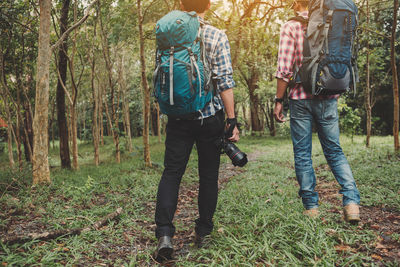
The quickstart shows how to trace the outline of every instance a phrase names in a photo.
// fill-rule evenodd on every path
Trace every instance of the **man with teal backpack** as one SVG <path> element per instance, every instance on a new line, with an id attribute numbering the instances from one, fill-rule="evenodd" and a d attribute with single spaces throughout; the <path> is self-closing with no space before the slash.
<path id="1" fill-rule="evenodd" d="M 220 148 L 217 144 L 223 137 L 225 128 L 232 129 L 229 140 L 235 142 L 239 140 L 239 132 L 236 126 L 233 92 L 234 84 L 229 42 L 226 34 L 222 31 L 207 24 L 204 20 L 204 14 L 210 7 L 210 0 L 181 0 L 181 11 L 172 11 L 158 21 L 156 28 L 156 39 L 157 43 L 156 64 L 154 75 L 154 85 L 155 95 L 160 106 L 161 111 L 169 117 L 166 130 L 164 169 L 158 189 L 155 217 L 156 227 L 155 234 L 159 241 L 155 259 L 162 261 L 171 259 L 173 252 L 172 238 L 175 232 L 173 218 L 176 210 L 180 183 L 190 156 L 193 145 L 196 144 L 198 156 L 199 182 L 199 192 L 198 199 L 199 217 L 195 221 L 195 244 L 199 247 L 203 244 L 204 238 L 210 234 L 213 229 L 213 216 L 216 208 L 218 192 L 218 175 L 220 160 Z M 225 121 L 224 108 L 227 115 L 226 126 Z"/>

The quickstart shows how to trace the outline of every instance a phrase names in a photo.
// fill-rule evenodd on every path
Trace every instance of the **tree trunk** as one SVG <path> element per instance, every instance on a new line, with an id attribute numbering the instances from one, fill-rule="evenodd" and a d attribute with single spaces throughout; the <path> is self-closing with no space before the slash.
<path id="1" fill-rule="evenodd" d="M 91 48 L 91 53 L 88 57 L 91 64 L 91 83 L 93 102 L 93 111 L 92 130 L 94 150 L 94 162 L 97 167 L 100 163 L 99 152 L 100 135 L 99 128 L 99 102 L 101 102 L 100 97 L 99 89 L 99 85 L 95 86 L 95 73 L 96 69 L 95 52 L 96 30 L 97 24 L 95 19 L 94 31 L 92 43 Z"/>
<path id="2" fill-rule="evenodd" d="M 141 0 L 137 0 L 138 25 L 139 31 L 140 52 L 141 72 L 141 78 L 143 94 L 143 123 L 144 121 L 143 130 L 144 156 L 145 166 L 151 167 L 151 163 L 149 141 L 149 130 L 150 108 L 150 92 L 149 87 L 147 82 L 146 71 L 145 50 L 144 43 L 145 41 L 143 31 L 143 19 L 141 7 Z"/>
<path id="3" fill-rule="evenodd" d="M 115 148 L 115 158 L 117 163 L 120 163 L 119 128 L 118 121 L 119 123 L 118 108 L 118 101 L 116 104 L 115 97 L 115 87 L 113 81 L 113 71 L 110 56 L 109 46 L 106 34 L 103 25 L 101 16 L 101 12 L 99 12 L 100 16 L 100 21 L 101 37 L 103 54 L 107 71 L 107 80 L 110 91 L 110 96 L 111 96 L 110 100 L 111 106 L 111 117 L 109 117 L 110 123 L 110 130 L 113 137 Z M 106 113 L 108 108 L 106 102 Z M 114 122 L 114 127 L 112 126 Z"/>
<path id="4" fill-rule="evenodd" d="M 51 117 L 49 123 L 49 130 L 51 130 L 51 138 L 49 138 L 49 149 L 52 142 L 52 148 L 56 147 L 55 146 L 55 136 L 54 125 L 55 117 L 56 103 L 57 102 L 49 100 L 52 102 L 51 105 L 51 112 L 50 110 Z"/>
<path id="5" fill-rule="evenodd" d="M 33 184 L 46 183 L 51 183 L 48 156 L 48 113 L 49 91 L 49 69 L 51 52 L 50 43 L 50 14 L 52 5 L 51 0 L 40 0 L 40 14 L 39 37 L 38 50 L 36 88 L 35 111 L 33 124 L 34 136 L 33 162 L 32 166 L 33 172 Z"/>
<path id="6" fill-rule="evenodd" d="M 273 113 L 274 109 L 274 102 L 269 100 L 268 99 L 266 105 L 267 109 L 265 113 L 266 122 L 270 132 L 270 136 L 274 137 L 275 135 L 276 137 L 276 127 Z"/>
<path id="7" fill-rule="evenodd" d="M 158 114 L 156 105 L 155 102 L 152 106 L 151 111 L 151 123 L 152 131 L 152 135 L 155 136 L 158 134 L 158 120 L 157 118 Z"/>
<path id="8" fill-rule="evenodd" d="M 24 89 L 24 99 L 23 104 L 25 112 L 24 115 L 24 132 L 25 134 L 23 139 L 25 156 L 27 162 L 32 162 L 33 150 L 33 117 L 29 98 L 27 96 L 27 92 L 29 89 L 29 82 L 28 84 Z M 32 78 L 29 74 L 28 79 Z"/>
<path id="9" fill-rule="evenodd" d="M 22 158 L 21 141 L 21 124 L 22 120 L 21 111 L 21 97 L 20 92 L 22 88 L 21 82 L 20 75 L 21 70 L 17 70 L 16 77 L 17 75 L 17 93 L 16 114 L 17 112 L 16 121 L 17 119 L 16 125 L 16 129 L 15 133 L 16 135 L 16 139 L 15 137 L 17 147 L 18 159 L 19 167 L 21 171 L 23 166 Z"/>
<path id="10" fill-rule="evenodd" d="M 252 132 L 257 131 L 262 131 L 262 127 L 261 122 L 259 116 L 259 98 L 255 93 L 255 92 L 258 87 L 257 82 L 258 84 L 259 78 L 259 74 L 253 70 L 251 76 L 251 77 L 248 82 L 248 86 L 250 101 L 250 108 L 251 122 L 251 126 Z"/>
<path id="11" fill-rule="evenodd" d="M 91 83 L 93 99 L 93 111 L 92 132 L 93 136 L 94 154 L 94 161 L 96 166 L 100 165 L 99 164 L 99 134 L 98 120 L 99 106 L 99 102 L 98 89 L 96 89 L 94 82 L 95 62 L 94 56 L 93 59 L 91 66 L 92 66 L 91 79 Z"/>
<path id="12" fill-rule="evenodd" d="M 8 91 L 7 84 L 5 79 L 4 64 L 4 58 L 3 49 L 0 45 L 0 79 L 3 90 L 1 90 L 1 94 L 4 104 L 5 109 L 7 116 L 7 138 L 9 163 L 11 168 L 13 168 L 15 163 L 14 160 L 12 148 L 12 120 L 10 108 L 8 102 Z"/>
<path id="13" fill-rule="evenodd" d="M 12 121 L 11 114 L 7 99 L 7 96 L 6 96 L 3 98 L 7 115 L 7 125 L 8 123 L 7 130 L 7 138 L 8 150 L 9 164 L 11 168 L 13 168 L 15 164 L 14 160 L 13 153 L 12 136 L 13 138 L 12 131 Z"/>
<path id="14" fill-rule="evenodd" d="M 73 160 L 73 168 L 74 170 L 78 170 L 79 169 L 78 158 L 78 151 L 77 132 L 77 117 L 76 108 L 74 104 L 71 108 L 71 114 L 72 138 L 72 142 Z"/>
<path id="15" fill-rule="evenodd" d="M 104 146 L 104 132 L 103 115 L 103 89 L 99 83 L 98 86 L 98 93 L 99 93 L 98 97 L 99 101 L 98 103 L 99 107 L 98 106 L 99 122 L 100 142 L 101 146 Z"/>
<path id="16" fill-rule="evenodd" d="M 391 39 L 391 60 L 392 76 L 393 86 L 394 108 L 393 130 L 394 140 L 394 148 L 397 153 L 400 150 L 399 135 L 399 86 L 398 81 L 396 61 L 395 44 L 396 40 L 397 16 L 399 8 L 399 0 L 394 0 L 393 19 Z"/>
<path id="17" fill-rule="evenodd" d="M 13 156 L 12 138 L 12 124 L 7 120 L 8 125 L 7 128 L 7 138 L 8 150 L 9 164 L 11 168 L 13 168 L 15 164 Z"/>
<path id="18" fill-rule="evenodd" d="M 247 132 L 248 131 L 250 130 L 250 122 L 248 116 L 247 118 L 247 113 L 246 104 L 247 103 L 243 102 L 242 107 L 243 115 L 243 117 L 245 124 L 244 126 Z"/>
<path id="19" fill-rule="evenodd" d="M 367 33 L 367 43 L 366 66 L 367 78 L 365 90 L 365 99 L 366 119 L 366 129 L 367 133 L 366 140 L 366 147 L 369 147 L 370 145 L 371 130 L 372 110 L 371 100 L 370 91 L 371 93 L 370 86 L 370 59 L 369 55 L 370 51 L 369 42 L 369 33 Z M 369 0 L 367 0 L 366 4 L 367 6 L 367 25 L 369 25 L 370 18 L 369 7 Z"/>
<path id="20" fill-rule="evenodd" d="M 112 96 L 112 99 L 112 112 L 114 124 L 114 134 L 113 134 L 116 151 L 116 155 L 115 153 L 116 158 L 116 162 L 119 163 L 121 162 L 120 155 L 120 151 L 119 132 L 119 117 L 118 113 L 120 97 L 120 93 L 118 89 L 116 100 L 114 101 Z M 112 92 L 112 94 L 113 96 L 114 89 Z"/>
<path id="21" fill-rule="evenodd" d="M 69 61 L 69 67 L 71 79 L 72 89 L 72 100 L 70 107 L 71 108 L 70 112 L 71 116 L 71 129 L 70 127 L 72 138 L 72 157 L 73 159 L 72 163 L 74 171 L 79 169 L 78 158 L 78 153 L 77 130 L 77 112 L 76 107 L 78 95 L 78 86 L 75 81 L 75 66 L 74 62 L 76 51 L 76 45 L 77 31 L 75 28 L 74 32 L 73 45 L 72 54 Z M 74 1 L 74 24 L 77 23 L 77 1 Z"/>
<path id="22" fill-rule="evenodd" d="M 57 120 L 59 132 L 59 147 L 60 151 L 61 167 L 69 169 L 71 168 L 71 163 L 69 145 L 69 139 L 67 121 L 66 115 L 65 94 L 64 90 L 63 85 L 66 85 L 67 71 L 67 65 L 68 59 L 67 55 L 68 51 L 68 37 L 66 37 L 59 47 L 58 52 L 58 69 L 60 76 L 57 83 L 56 101 L 57 107 Z M 64 0 L 63 5 L 61 10 L 60 23 L 60 37 L 67 30 L 68 26 L 68 16 L 70 4 L 70 0 Z"/>
<path id="23" fill-rule="evenodd" d="M 120 69 L 119 73 L 120 77 L 119 79 L 120 85 L 120 90 L 122 94 L 122 99 L 123 99 L 122 103 L 123 107 L 124 121 L 125 131 L 127 143 L 127 148 L 130 153 L 133 151 L 132 144 L 132 139 L 130 119 L 129 106 L 129 94 L 128 89 L 126 84 L 125 75 L 124 57 L 122 54 L 120 61 Z"/>
<path id="24" fill-rule="evenodd" d="M 107 96 L 105 96 L 104 100 L 103 98 L 105 109 L 105 113 L 107 120 L 108 123 L 106 124 L 107 126 L 107 135 L 105 136 L 113 135 L 112 122 L 107 101 Z"/>

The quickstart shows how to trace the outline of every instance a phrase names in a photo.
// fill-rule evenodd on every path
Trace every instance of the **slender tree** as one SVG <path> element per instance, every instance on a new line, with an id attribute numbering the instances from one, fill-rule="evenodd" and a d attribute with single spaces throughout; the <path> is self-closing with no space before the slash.
<path id="1" fill-rule="evenodd" d="M 369 34 L 367 31 L 366 36 L 367 34 L 367 40 L 366 51 L 367 49 L 366 58 L 366 85 L 364 89 L 365 91 L 365 98 L 366 120 L 366 128 L 367 132 L 366 141 L 366 147 L 370 147 L 371 127 L 372 113 L 371 92 L 370 87 L 371 89 L 370 78 L 370 55 Z M 369 0 L 367 0 L 366 3 L 366 9 L 367 9 L 366 13 L 367 25 L 371 24 L 370 23 Z"/>
<path id="2" fill-rule="evenodd" d="M 119 129 L 119 115 L 118 108 L 119 110 L 118 99 L 118 94 L 117 89 L 113 80 L 113 65 L 111 60 L 109 44 L 105 27 L 103 23 L 102 13 L 100 9 L 99 13 L 99 17 L 102 48 L 107 74 L 107 84 L 110 91 L 111 116 L 109 113 L 109 109 L 106 101 L 105 104 L 106 112 L 109 122 L 110 130 L 112 134 L 115 147 L 115 154 L 116 162 L 120 164 L 120 152 Z"/>
<path id="3" fill-rule="evenodd" d="M 70 59 L 68 62 L 70 73 L 72 89 L 72 92 L 70 100 L 71 127 L 70 128 L 72 139 L 73 169 L 78 170 L 79 169 L 78 158 L 78 154 L 77 119 L 77 107 L 78 92 L 79 82 L 76 81 L 75 76 L 75 57 L 77 50 L 76 44 L 77 34 L 77 28 L 74 29 L 74 34 L 72 39 L 73 43 L 72 52 Z M 74 3 L 74 24 L 78 23 L 77 22 L 77 14 L 78 10 L 77 1 L 75 0 Z M 82 68 L 83 73 L 84 68 Z"/>
<path id="4" fill-rule="evenodd" d="M 393 129 L 394 141 L 394 148 L 397 153 L 400 149 L 399 136 L 399 88 L 397 72 L 396 59 L 395 46 L 396 40 L 396 36 L 397 20 L 399 8 L 399 0 L 394 0 L 393 11 L 393 20 L 391 36 L 391 63 L 392 73 L 393 87 L 394 109 Z"/>
<path id="5" fill-rule="evenodd" d="M 40 15 L 39 38 L 38 48 L 37 69 L 36 88 L 35 107 L 35 111 L 33 125 L 34 134 L 33 157 L 32 167 L 33 171 L 33 184 L 46 183 L 51 183 L 48 156 L 48 113 L 49 91 L 49 71 L 51 51 L 50 44 L 50 16 L 52 4 L 52 0 L 40 0 Z"/>
<path id="6" fill-rule="evenodd" d="M 130 117 L 129 108 L 129 91 L 126 83 L 125 70 L 125 57 L 124 52 L 126 51 L 122 51 L 122 53 L 120 57 L 119 68 L 119 83 L 120 91 L 122 95 L 122 100 L 123 118 L 126 138 L 128 151 L 131 152 L 133 151 L 132 145 Z"/>
<path id="7" fill-rule="evenodd" d="M 144 153 L 144 157 L 145 165 L 150 167 L 152 165 L 150 155 L 149 139 L 150 109 L 150 91 L 147 80 L 146 73 L 145 47 L 145 40 L 143 30 L 143 26 L 144 18 L 142 12 L 141 0 L 137 0 L 137 6 L 138 22 L 139 34 L 140 52 L 141 74 L 141 79 L 143 95 L 143 133 Z"/>
<path id="8" fill-rule="evenodd" d="M 65 103 L 65 91 L 63 85 L 67 84 L 66 83 L 67 75 L 68 51 L 68 40 L 67 36 L 61 44 L 58 49 L 58 66 L 59 78 L 57 84 L 56 100 L 57 110 L 57 118 L 59 137 L 59 148 L 61 163 L 61 168 L 71 168 L 71 163 L 69 147 L 68 132 Z M 64 0 L 61 10 L 60 23 L 60 36 L 62 36 L 66 31 L 68 27 L 68 16 L 70 4 L 70 0 Z"/>
<path id="9" fill-rule="evenodd" d="M 100 162 L 99 155 L 100 133 L 99 124 L 102 122 L 99 122 L 99 118 L 102 118 L 99 113 L 100 108 L 99 105 L 101 102 L 98 83 L 96 87 L 96 84 L 95 86 L 96 70 L 95 45 L 97 31 L 97 27 L 96 20 L 95 18 L 93 29 L 93 35 L 88 56 L 91 68 L 90 80 L 91 84 L 93 103 L 93 108 L 92 131 L 93 136 L 94 154 L 94 162 L 97 167 Z M 87 40 L 89 40 L 88 32 L 87 34 Z"/>

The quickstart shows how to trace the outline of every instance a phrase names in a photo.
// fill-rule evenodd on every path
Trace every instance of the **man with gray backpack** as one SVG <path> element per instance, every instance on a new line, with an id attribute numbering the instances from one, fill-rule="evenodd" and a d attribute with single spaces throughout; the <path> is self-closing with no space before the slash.
<path id="1" fill-rule="evenodd" d="M 204 20 L 204 14 L 210 7 L 210 0 L 181 0 L 181 11 L 172 11 L 158 21 L 156 27 L 156 39 L 157 43 L 156 64 L 154 75 L 154 91 L 162 112 L 168 116 L 168 121 L 166 131 L 164 169 L 158 189 L 155 215 L 156 229 L 155 233 L 158 240 L 158 247 L 156 253 L 156 259 L 160 262 L 171 259 L 173 252 L 172 238 L 175 232 L 173 220 L 177 205 L 180 182 L 185 170 L 194 144 L 196 144 L 198 157 L 199 185 L 198 205 L 199 217 L 195 221 L 195 244 L 200 248 L 204 242 L 205 237 L 209 235 L 213 229 L 213 216 L 216 208 L 218 192 L 218 177 L 221 149 L 217 144 L 223 138 L 225 129 L 229 129 L 228 140 L 235 142 L 239 140 L 239 132 L 236 126 L 233 92 L 234 83 L 232 66 L 228 38 L 224 32 L 207 24 Z M 226 125 L 224 110 L 227 116 Z"/>
<path id="2" fill-rule="evenodd" d="M 354 47 L 354 41 L 357 23 L 357 8 L 352 0 L 295 0 L 293 6 L 297 16 L 291 19 L 281 27 L 277 72 L 276 76 L 277 80 L 274 115 L 277 122 L 284 122 L 283 105 L 284 96 L 287 88 L 289 88 L 290 127 L 294 153 L 296 177 L 300 186 L 299 192 L 305 209 L 304 214 L 313 217 L 318 216 L 318 194 L 315 190 L 316 180 L 311 158 L 312 152 L 312 131 L 314 123 L 326 159 L 336 179 L 342 188 L 339 192 L 343 195 L 344 216 L 345 220 L 351 223 L 357 223 L 360 219 L 359 210 L 360 196 L 350 167 L 340 145 L 337 103 L 340 94 L 355 88 L 357 76 Z"/>

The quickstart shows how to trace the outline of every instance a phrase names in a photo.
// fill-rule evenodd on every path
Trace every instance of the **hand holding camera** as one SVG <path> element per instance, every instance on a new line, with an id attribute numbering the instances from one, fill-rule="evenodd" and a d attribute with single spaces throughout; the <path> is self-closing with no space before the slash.
<path id="1" fill-rule="evenodd" d="M 229 119 L 228 117 L 226 124 L 226 127 L 225 138 L 232 142 L 236 142 L 240 140 L 237 120 L 236 118 Z"/>
<path id="2" fill-rule="evenodd" d="M 226 153 L 231 160 L 233 165 L 242 167 L 247 164 L 248 160 L 246 154 L 244 153 L 234 144 L 231 142 L 235 142 L 239 140 L 239 131 L 237 126 L 237 122 L 236 118 L 232 119 L 227 119 L 227 129 L 225 132 L 225 136 L 220 140 L 220 144 L 219 145 L 222 149 L 224 153 Z"/>

